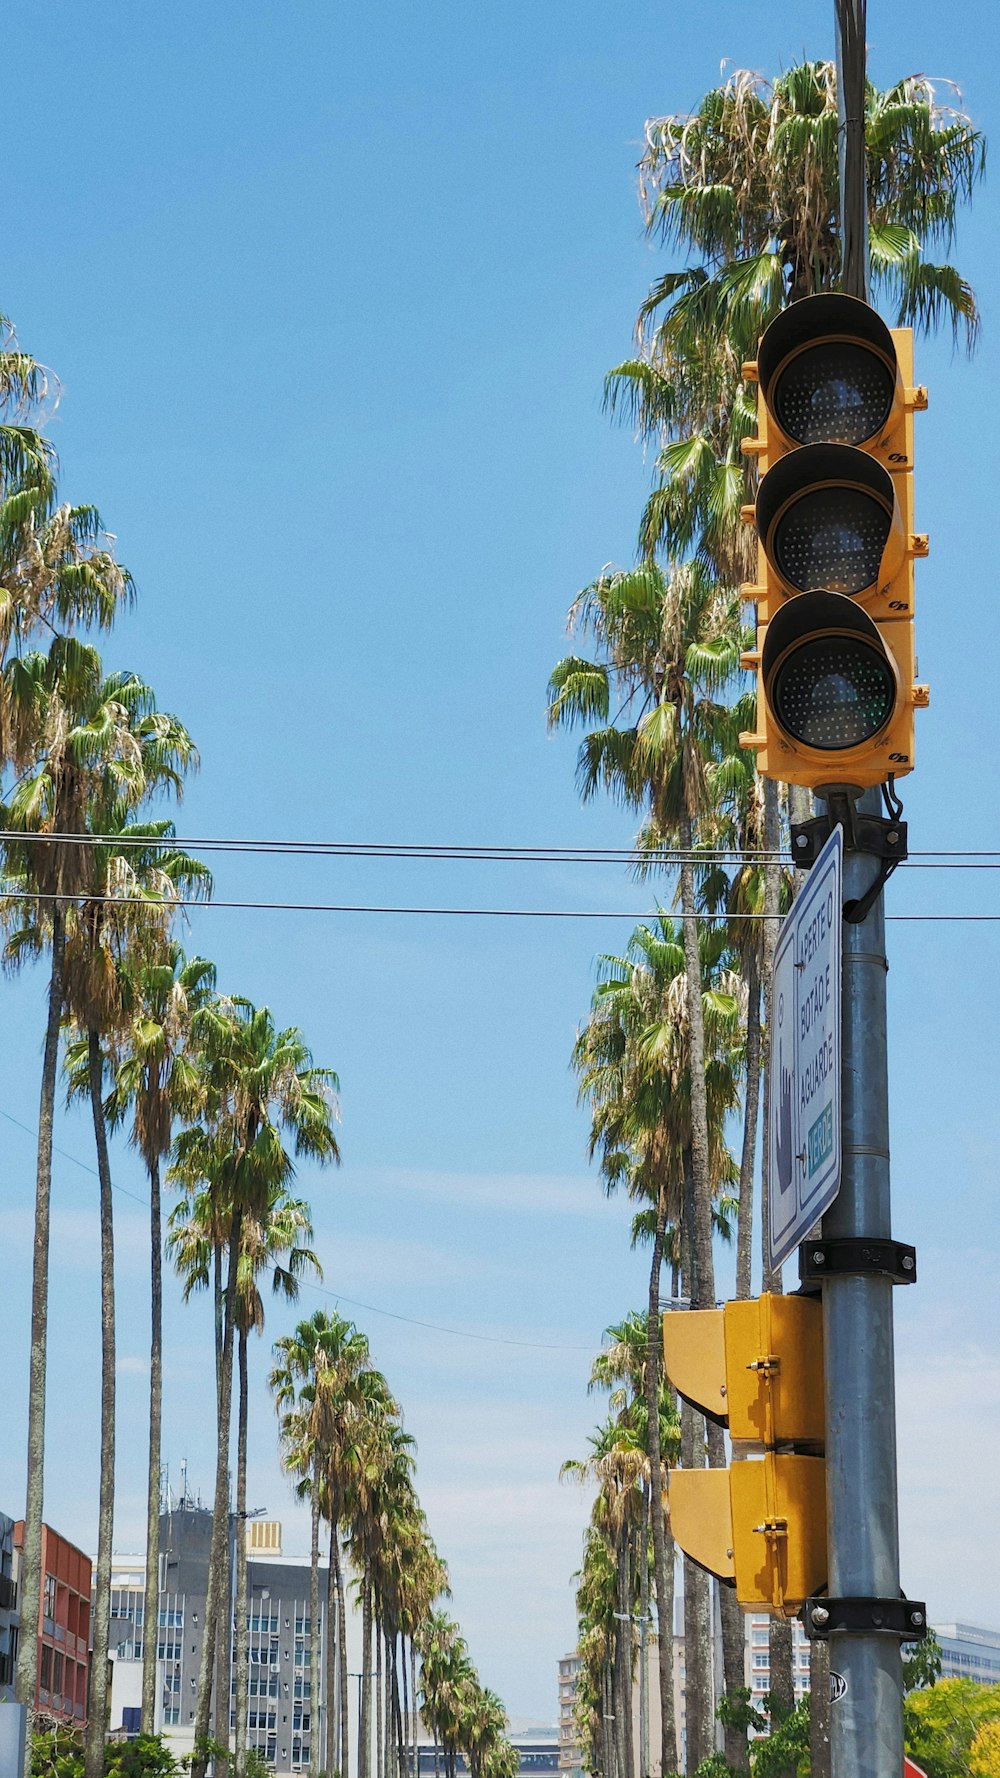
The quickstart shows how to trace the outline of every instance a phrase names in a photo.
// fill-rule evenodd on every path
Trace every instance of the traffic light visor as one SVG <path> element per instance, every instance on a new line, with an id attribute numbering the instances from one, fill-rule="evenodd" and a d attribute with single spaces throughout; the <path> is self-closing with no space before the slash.
<path id="1" fill-rule="evenodd" d="M 897 391 L 897 357 L 889 329 L 874 310 L 856 298 L 839 295 L 818 295 L 792 304 L 772 321 L 760 341 L 757 361 L 760 384 L 766 403 L 787 439 L 800 446 L 828 441 L 857 446 L 874 439 L 890 419 Z"/>
<path id="2" fill-rule="evenodd" d="M 814 592 L 786 603 L 768 624 L 760 657 L 765 692 L 778 725 L 792 741 L 821 753 L 845 752 L 864 745 L 885 729 L 895 713 L 899 696 L 898 674 L 873 621 L 848 597 L 834 592 Z"/>
<path id="3" fill-rule="evenodd" d="M 787 587 L 794 592 L 821 590 L 857 596 L 878 584 L 890 538 L 896 532 L 895 553 L 901 553 L 904 544 L 892 477 L 871 455 L 843 445 L 816 444 L 781 457 L 760 483 L 756 504 L 756 524 L 766 555 Z"/>

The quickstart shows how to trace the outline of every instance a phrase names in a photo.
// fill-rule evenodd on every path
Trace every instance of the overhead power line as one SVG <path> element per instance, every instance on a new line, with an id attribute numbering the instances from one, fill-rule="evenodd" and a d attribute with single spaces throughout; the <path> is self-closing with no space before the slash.
<path id="1" fill-rule="evenodd" d="M 701 923 L 761 923 L 766 920 L 783 921 L 784 914 L 697 911 L 689 915 L 678 909 L 655 908 L 638 911 L 607 909 L 555 909 L 385 904 L 360 904 L 234 899 L 141 896 L 65 895 L 35 891 L 0 891 L 0 902 L 60 902 L 64 905 L 158 906 L 181 910 L 202 909 L 305 913 L 555 920 L 624 920 L 641 923 L 667 917 L 673 920 L 693 919 Z M 904 923 L 1000 923 L 999 913 L 907 913 L 886 915 L 889 920 Z"/>
<path id="2" fill-rule="evenodd" d="M 412 1317 L 355 1299 L 305 1279 L 298 1279 L 299 1287 L 310 1290 L 334 1301 L 410 1325 L 458 1338 L 532 1350 L 591 1353 L 591 1347 L 520 1340 L 507 1336 L 493 1335 L 466 1329 L 460 1329 Z M 95 1178 L 100 1178 L 97 1169 L 53 1143 L 53 1152 Z M 113 1191 L 149 1209 L 149 1200 L 112 1180 Z M 37 1130 L 0 1109 L 0 1116 L 36 1140 Z"/>

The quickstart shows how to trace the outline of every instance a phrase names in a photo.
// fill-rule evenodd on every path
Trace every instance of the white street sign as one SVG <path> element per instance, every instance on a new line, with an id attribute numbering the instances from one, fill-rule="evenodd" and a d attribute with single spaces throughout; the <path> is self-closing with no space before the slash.
<path id="1" fill-rule="evenodd" d="M 775 949 L 772 1002 L 773 1028 L 770 1059 L 769 1172 L 770 1254 L 772 1267 L 780 1266 L 838 1195 L 841 1177 L 841 1110 L 842 830 L 838 825 L 827 840 L 782 927 Z"/>

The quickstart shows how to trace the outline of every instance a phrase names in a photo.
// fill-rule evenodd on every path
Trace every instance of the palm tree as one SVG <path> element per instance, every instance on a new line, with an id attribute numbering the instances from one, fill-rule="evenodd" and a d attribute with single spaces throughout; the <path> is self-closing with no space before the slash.
<path id="1" fill-rule="evenodd" d="M 169 1155 L 174 1117 L 196 1103 L 197 1077 L 186 1047 L 192 1016 L 215 990 L 215 965 L 200 957 L 186 958 L 178 942 L 170 940 L 162 959 L 126 959 L 122 975 L 122 1003 L 127 1025 L 114 1046 L 112 1087 L 103 1109 L 111 1127 L 120 1126 L 131 1112 L 131 1141 L 143 1157 L 150 1184 L 151 1287 L 150 1410 L 147 1498 L 147 1554 L 144 1615 L 142 1702 L 142 1733 L 154 1733 L 158 1610 L 158 1551 L 160 1499 L 162 1380 L 162 1274 L 161 1163 Z"/>
<path id="2" fill-rule="evenodd" d="M 673 1547 L 664 1526 L 656 1393 L 661 1370 L 660 1275 L 668 1221 L 690 1223 L 685 1185 L 691 1171 L 691 1073 L 685 944 L 673 921 L 662 913 L 656 922 L 636 928 L 625 957 L 602 957 L 591 1013 L 573 1053 L 582 1095 L 591 1110 L 591 1152 L 598 1154 L 607 1190 L 622 1186 L 651 1207 L 653 1248 L 647 1317 L 646 1403 L 651 1463 L 650 1493 L 657 1606 L 661 1634 L 658 1652 L 661 1711 L 661 1762 L 664 1772 L 676 1766 L 676 1731 L 673 1718 Z M 702 1018 L 708 1050 L 704 1076 L 709 1128 L 710 1189 L 713 1196 L 733 1179 L 733 1164 L 724 1139 L 723 1121 L 737 1102 L 739 983 L 729 969 L 725 932 L 702 927 L 698 933 Z M 710 1720 L 710 1644 L 707 1581 L 688 1564 L 685 1583 L 689 1725 Z M 695 1421 L 687 1406 L 683 1416 L 692 1458 Z M 730 1659 L 734 1662 L 737 1625 L 729 1624 Z M 681 1245 L 690 1254 L 690 1232 Z M 737 1756 L 735 1731 L 729 1752 Z"/>
<path id="3" fill-rule="evenodd" d="M 67 934 L 80 919 L 71 913 L 75 898 L 87 890 L 91 866 L 86 845 L 45 838 L 49 835 L 83 835 L 114 799 L 133 807 L 161 778 L 155 756 L 137 730 L 135 704 L 119 679 L 104 681 L 97 651 L 72 638 L 57 636 L 47 652 L 11 656 L 0 673 L 0 700 L 4 713 L 6 754 L 18 776 L 0 810 L 3 829 L 13 836 L 3 845 L 6 882 L 17 898 L 5 904 L 5 966 L 14 969 L 49 946 L 51 963 L 40 1103 L 33 1276 L 25 1548 L 22 1593 L 27 1622 L 39 1603 L 43 1484 L 49 1216 L 53 1115 L 60 1021 L 67 992 L 66 967 Z M 22 1699 L 35 1697 L 37 1653 L 31 1638 L 24 1638 L 19 1650 L 18 1689 Z"/>
<path id="4" fill-rule="evenodd" d="M 237 1296 L 244 1221 L 263 1221 L 273 1194 L 294 1177 L 294 1156 L 310 1158 L 323 1165 L 340 1159 L 334 1128 L 336 1077 L 331 1070 L 316 1068 L 300 1030 L 277 1028 L 269 1010 L 239 998 L 202 1007 L 192 1020 L 192 1036 L 202 1073 L 203 1095 L 199 1121 L 188 1124 L 175 1139 L 172 1176 L 189 1191 L 207 1188 L 213 1229 L 226 1229 L 226 1278 L 218 1394 L 218 1444 L 208 1594 L 195 1712 L 193 1778 L 204 1778 L 211 1711 L 212 1665 L 222 1606 L 220 1586 L 225 1560 L 229 1518 L 228 1479 L 233 1346 L 237 1322 Z"/>
<path id="5" fill-rule="evenodd" d="M 243 1218 L 236 1299 L 239 1391 L 238 1404 L 236 1519 L 236 1580 L 232 1642 L 227 1644 L 223 1696 L 229 1688 L 229 1653 L 235 1647 L 235 1763 L 237 1775 L 245 1774 L 248 1697 L 247 1624 L 249 1607 L 245 1527 L 247 1523 L 248 1332 L 264 1330 L 264 1305 L 258 1281 L 265 1269 L 271 1272 L 273 1293 L 293 1302 L 298 1296 L 300 1275 L 309 1267 L 321 1278 L 323 1271 L 312 1248 L 301 1244 L 313 1240 L 309 1206 L 277 1186 L 262 1222 L 250 1213 Z M 215 1207 L 209 1192 L 201 1189 L 182 1198 L 171 1213 L 167 1247 L 184 1282 L 183 1300 L 211 1285 L 218 1236 Z"/>
<path id="6" fill-rule="evenodd" d="M 346 1774 L 348 1766 L 348 1699 L 344 1588 L 340 1552 L 340 1525 L 350 1478 L 350 1463 L 364 1411 L 364 1392 L 360 1381 L 370 1364 L 367 1338 L 339 1314 L 318 1310 L 289 1336 L 283 1336 L 274 1346 L 275 1363 L 268 1381 L 279 1417 L 284 1464 L 309 1494 L 311 1513 L 310 1611 L 315 1625 L 319 1615 L 319 1520 L 323 1511 L 330 1526 L 327 1621 L 328 1654 L 333 1646 L 333 1624 L 336 1619 L 339 1664 L 339 1755 L 331 1758 L 329 1750 L 334 1698 L 328 1671 L 327 1692 L 328 1747 L 326 1768 Z M 319 1639 L 314 1630 L 312 1645 L 312 1697 L 315 1710 L 320 1693 Z M 318 1728 L 311 1737 L 310 1770 L 319 1770 Z M 331 1598 L 336 1600 L 336 1612 L 330 1611 Z"/>
<path id="7" fill-rule="evenodd" d="M 840 265 L 836 77 L 832 63 L 806 61 L 772 82 L 738 69 L 689 116 L 660 117 L 647 123 L 641 174 L 648 233 L 690 254 L 695 262 L 659 278 L 639 313 L 639 355 L 609 373 L 607 402 L 661 445 L 658 483 L 647 506 L 641 530 L 644 552 L 703 553 L 732 583 L 746 575 L 748 535 L 740 541 L 739 506 L 747 497 L 749 463 L 741 454 L 742 439 L 754 427 L 754 404 L 742 380 L 742 363 L 754 356 L 762 330 L 785 303 L 838 285 Z M 931 330 L 946 321 L 972 345 L 979 327 L 974 292 L 958 272 L 927 257 L 937 247 L 950 248 L 959 204 L 969 199 L 984 166 L 984 140 L 960 111 L 940 101 L 933 83 L 918 75 L 882 91 L 869 84 L 866 108 L 870 253 L 875 294 L 895 310 L 897 322 Z"/>

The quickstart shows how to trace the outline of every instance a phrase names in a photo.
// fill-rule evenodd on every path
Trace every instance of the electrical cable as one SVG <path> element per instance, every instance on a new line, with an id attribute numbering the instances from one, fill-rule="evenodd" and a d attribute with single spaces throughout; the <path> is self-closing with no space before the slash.
<path id="1" fill-rule="evenodd" d="M 535 1350 L 574 1352 L 591 1352 L 589 1347 L 526 1341 L 454 1328 L 411 1317 L 354 1299 L 305 1279 L 298 1279 L 300 1288 L 310 1289 L 332 1300 L 411 1325 L 465 1339 Z M 53 1143 L 53 1152 L 94 1177 L 99 1178 L 98 1170 Z M 112 1188 L 117 1194 L 125 1196 L 149 1209 L 149 1200 L 112 1181 Z M 0 1108 L 1 1116 L 37 1141 L 37 1131 Z"/>
<path id="2" fill-rule="evenodd" d="M 0 891 L 0 902 L 60 902 L 66 905 L 168 907 L 173 910 L 203 909 L 306 913 L 557 920 L 625 920 L 642 923 L 664 917 L 679 921 L 690 918 L 698 922 L 761 923 L 766 920 L 783 921 L 784 914 L 697 911 L 689 915 L 678 909 L 653 908 L 638 912 L 626 910 L 501 908 L 387 904 L 350 904 L 229 899 L 205 899 L 176 897 L 59 895 L 37 891 Z M 886 920 L 903 923 L 1000 923 L 999 913 L 899 913 L 886 915 Z"/>

